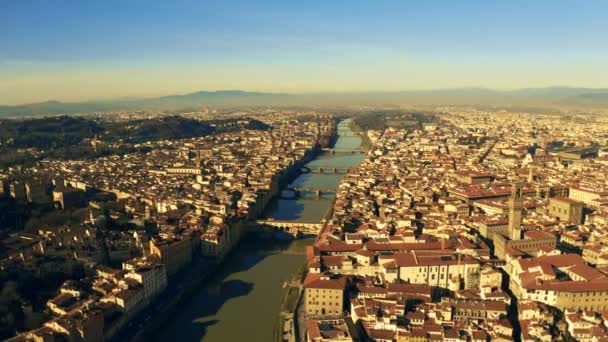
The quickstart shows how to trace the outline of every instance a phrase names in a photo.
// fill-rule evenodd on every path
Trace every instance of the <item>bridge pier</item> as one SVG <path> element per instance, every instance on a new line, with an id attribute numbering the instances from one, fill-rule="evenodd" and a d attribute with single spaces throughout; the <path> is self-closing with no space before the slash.
<path id="1" fill-rule="evenodd" d="M 290 233 L 295 237 L 297 237 L 299 233 L 306 234 L 318 234 L 322 228 L 325 222 L 313 222 L 315 223 L 303 222 L 280 221 L 270 220 L 257 220 L 258 227 L 254 229 L 264 229 L 264 227 L 272 227 L 277 230 L 279 230 Z"/>
<path id="2" fill-rule="evenodd" d="M 328 152 L 332 154 L 339 153 L 351 153 L 353 154 L 358 153 L 365 154 L 367 151 L 365 149 L 359 148 L 355 149 L 341 148 L 322 148 L 321 151 L 326 152 Z"/>
<path id="3" fill-rule="evenodd" d="M 306 168 L 311 171 L 307 172 L 309 173 L 316 174 L 345 174 L 351 172 L 354 168 L 355 167 L 345 166 L 310 166 Z"/>

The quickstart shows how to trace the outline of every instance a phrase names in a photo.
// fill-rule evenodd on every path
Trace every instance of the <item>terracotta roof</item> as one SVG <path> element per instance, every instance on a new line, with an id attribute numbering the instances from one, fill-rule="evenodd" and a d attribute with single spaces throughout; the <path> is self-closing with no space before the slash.
<path id="1" fill-rule="evenodd" d="M 321 274 L 317 274 L 309 273 L 306 277 L 303 284 L 305 289 L 306 288 L 330 289 L 337 290 L 342 290 L 346 287 L 347 278 L 342 276 L 332 279 L 325 275 Z"/>

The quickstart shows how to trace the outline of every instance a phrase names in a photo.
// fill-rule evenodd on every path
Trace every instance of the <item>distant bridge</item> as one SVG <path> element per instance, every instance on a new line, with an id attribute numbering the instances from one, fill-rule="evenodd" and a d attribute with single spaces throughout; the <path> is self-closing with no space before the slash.
<path id="1" fill-rule="evenodd" d="M 354 149 L 344 148 L 324 148 L 320 149 L 324 152 L 327 152 L 332 154 L 341 153 L 359 154 L 363 154 L 367 153 L 367 150 L 359 148 Z"/>
<path id="2" fill-rule="evenodd" d="M 337 135 L 341 137 L 355 137 L 359 135 L 349 129 L 338 129 L 337 131 Z"/>
<path id="3" fill-rule="evenodd" d="M 323 174 L 346 174 L 352 171 L 356 167 L 349 166 L 327 165 L 307 165 L 302 167 L 304 173 Z"/>
<path id="4" fill-rule="evenodd" d="M 322 222 L 302 222 L 286 221 L 274 220 L 271 219 L 267 220 L 257 220 L 256 222 L 258 226 L 257 229 L 272 228 L 275 230 L 287 232 L 295 236 L 299 234 L 307 235 L 312 234 L 316 235 L 323 227 L 325 223 L 321 221 Z"/>
<path id="5" fill-rule="evenodd" d="M 293 197 L 286 197 L 280 196 L 281 199 L 296 199 L 302 197 L 302 193 L 306 192 L 309 193 L 313 193 L 318 200 L 325 194 L 335 194 L 336 190 L 332 188 L 324 188 L 302 187 L 289 187 L 283 191 L 289 191 L 295 194 Z"/>

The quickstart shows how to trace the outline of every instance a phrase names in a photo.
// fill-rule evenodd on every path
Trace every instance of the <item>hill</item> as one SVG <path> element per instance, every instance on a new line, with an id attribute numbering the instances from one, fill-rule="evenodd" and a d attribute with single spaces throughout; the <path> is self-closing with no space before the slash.
<path id="1" fill-rule="evenodd" d="M 272 105 L 299 106 L 350 105 L 388 105 L 392 104 L 429 105 L 487 105 L 510 106 L 582 106 L 603 107 L 608 106 L 608 89 L 556 87 L 530 88 L 509 91 L 500 91 L 483 88 L 469 88 L 384 92 L 348 92 L 295 94 L 254 92 L 236 90 L 214 91 L 203 91 L 186 94 L 140 99 L 126 99 L 110 101 L 95 101 L 70 103 L 54 101 L 12 106 L 0 106 L 0 116 L 23 116 L 43 114 L 70 114 L 99 112 L 121 110 L 173 110 L 189 107 L 209 106 L 217 107 L 264 106 Z"/>

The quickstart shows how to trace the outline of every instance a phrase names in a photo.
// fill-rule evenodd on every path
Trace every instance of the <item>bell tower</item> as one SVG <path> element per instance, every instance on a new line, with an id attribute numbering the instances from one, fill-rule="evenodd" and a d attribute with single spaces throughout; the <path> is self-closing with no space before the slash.
<path id="1" fill-rule="evenodd" d="M 196 152 L 195 163 L 195 168 L 200 169 L 201 165 L 201 154 L 199 149 L 197 148 Z"/>
<path id="2" fill-rule="evenodd" d="M 512 240 L 520 240 L 521 238 L 522 208 L 523 210 L 523 184 L 520 180 L 516 180 L 512 182 L 512 190 L 511 195 L 508 201 L 509 213 L 509 221 L 508 225 L 509 237 Z"/>

